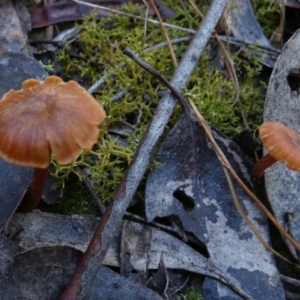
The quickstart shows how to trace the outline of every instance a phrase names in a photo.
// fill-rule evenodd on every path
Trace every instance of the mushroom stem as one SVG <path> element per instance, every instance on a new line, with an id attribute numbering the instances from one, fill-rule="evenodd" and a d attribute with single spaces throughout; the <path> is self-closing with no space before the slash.
<path id="1" fill-rule="evenodd" d="M 276 162 L 278 160 L 274 159 L 269 153 L 263 157 L 253 166 L 252 171 L 253 176 L 258 179 L 262 179 L 265 170 Z"/>
<path id="2" fill-rule="evenodd" d="M 49 167 L 48 167 L 44 169 L 39 168 L 35 168 L 33 173 L 33 177 L 31 182 L 25 194 L 19 207 L 19 211 L 26 212 L 30 212 L 37 207 L 42 197 L 43 191 L 47 180 Z"/>

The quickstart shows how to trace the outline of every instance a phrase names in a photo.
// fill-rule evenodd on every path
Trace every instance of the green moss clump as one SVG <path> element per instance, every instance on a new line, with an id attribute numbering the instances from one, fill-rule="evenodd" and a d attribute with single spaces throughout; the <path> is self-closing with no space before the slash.
<path id="1" fill-rule="evenodd" d="M 240 102 L 236 102 L 236 96 L 232 81 L 225 78 L 223 74 L 212 66 L 209 57 L 205 54 L 201 57 L 199 65 L 191 77 L 190 81 L 194 85 L 185 96 L 191 97 L 206 120 L 217 128 L 232 138 L 237 135 L 247 127 L 243 122 L 241 114 L 241 108 L 244 112 L 250 129 L 253 135 L 262 121 L 263 93 L 262 83 L 257 79 L 262 69 L 258 58 L 254 55 L 250 64 L 238 56 L 233 56 L 235 67 L 238 74 L 245 74 L 239 77 Z"/>
<path id="2" fill-rule="evenodd" d="M 271 38 L 274 32 L 279 25 L 281 16 L 280 9 L 279 5 L 275 3 L 277 1 L 271 0 L 257 0 L 252 2 L 255 13 L 256 16 L 258 21 L 262 27 L 267 37 Z"/>
<path id="3" fill-rule="evenodd" d="M 55 168 L 54 175 L 64 181 L 70 173 L 76 173 L 73 166 L 84 166 L 89 168 L 96 189 L 103 202 L 109 201 L 120 182 L 131 160 L 139 142 L 149 123 L 159 100 L 159 96 L 166 88 L 121 52 L 126 47 L 130 47 L 169 80 L 175 70 L 167 47 L 160 48 L 141 54 L 143 49 L 165 41 L 159 26 L 148 22 L 146 31 L 143 21 L 113 14 L 97 22 L 94 16 L 86 17 L 79 27 L 80 31 L 78 41 L 72 45 L 71 49 L 85 58 L 85 60 L 72 59 L 64 50 L 59 53 L 59 61 L 63 69 L 65 79 L 81 78 L 82 82 L 89 86 L 110 72 L 112 76 L 107 76 L 104 83 L 96 95 L 96 99 L 104 106 L 107 113 L 107 119 L 102 125 L 98 143 L 93 150 L 82 154 L 72 165 L 64 167 L 59 166 L 53 161 Z M 232 82 L 213 66 L 207 53 L 203 54 L 187 85 L 188 89 L 187 95 L 194 100 L 198 108 L 205 118 L 219 129 L 232 136 L 239 134 L 244 127 L 238 103 L 234 104 L 235 96 Z M 253 133 L 261 122 L 262 100 L 261 90 L 256 79 L 259 75 L 261 70 L 257 58 L 253 58 L 251 64 L 239 56 L 234 57 L 237 74 L 246 74 L 239 77 L 241 106 L 250 120 L 250 127 Z M 180 5 L 170 7 L 178 10 L 176 18 L 168 21 L 187 28 L 196 28 L 200 22 L 200 17 L 190 18 L 196 13 L 191 9 L 184 11 Z M 130 123 L 134 131 L 126 138 L 127 147 L 120 146 L 120 139 L 109 137 L 109 128 L 120 121 Z M 174 46 L 176 56 L 180 59 L 185 51 L 188 44 L 182 43 Z M 170 128 L 176 123 L 182 111 L 177 106 L 168 126 Z M 171 40 L 187 34 L 175 29 L 168 29 Z M 126 91 L 122 99 L 117 102 L 111 102 L 112 97 L 124 89 Z M 128 3 L 125 10 L 136 13 L 141 7 Z"/>

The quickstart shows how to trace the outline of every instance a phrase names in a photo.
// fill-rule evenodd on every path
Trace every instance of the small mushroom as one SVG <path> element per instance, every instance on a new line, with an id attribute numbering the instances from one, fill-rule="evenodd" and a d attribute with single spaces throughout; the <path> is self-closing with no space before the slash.
<path id="1" fill-rule="evenodd" d="M 285 163 L 288 168 L 295 171 L 300 171 L 300 138 L 298 134 L 292 129 L 280 123 L 276 122 L 266 122 L 260 126 L 259 132 L 259 136 L 268 152 L 264 157 L 255 164 L 252 170 L 253 175 L 260 180 L 262 178 L 265 170 L 277 161 Z"/>
<path id="2" fill-rule="evenodd" d="M 96 143 L 99 133 L 98 125 L 102 123 L 106 116 L 104 109 L 87 91 L 74 81 L 64 82 L 57 76 L 48 76 L 45 81 L 30 79 L 23 82 L 23 88 L 19 91 L 9 90 L 0 101 L 0 156 L 8 162 L 23 166 L 34 167 L 33 178 L 26 192 L 20 207 L 22 211 L 30 211 L 36 207 L 42 196 L 47 177 L 51 154 L 54 153 L 57 162 L 62 165 L 66 165 L 70 163 L 81 153 L 82 149 L 89 150 Z"/>

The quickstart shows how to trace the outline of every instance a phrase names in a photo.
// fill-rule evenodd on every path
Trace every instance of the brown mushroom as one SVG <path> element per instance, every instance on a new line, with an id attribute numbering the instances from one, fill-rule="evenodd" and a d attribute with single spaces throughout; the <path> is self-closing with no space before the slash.
<path id="1" fill-rule="evenodd" d="M 23 82 L 23 88 L 19 91 L 10 90 L 0 101 L 0 156 L 7 161 L 22 166 L 29 166 L 34 168 L 33 178 L 21 204 L 21 210 L 30 211 L 35 208 L 41 199 L 47 176 L 51 155 L 53 153 L 58 163 L 64 165 L 71 163 L 82 151 L 90 149 L 97 141 L 99 130 L 97 126 L 105 119 L 106 115 L 102 107 L 87 91 L 74 81 L 64 82 L 57 76 L 48 76 L 45 81 L 30 79 Z"/>
<path id="2" fill-rule="evenodd" d="M 292 129 L 280 123 L 276 122 L 266 122 L 260 126 L 259 132 L 259 136 L 268 152 L 264 157 L 255 164 L 252 170 L 253 175 L 257 178 L 261 179 L 265 170 L 277 161 L 285 163 L 288 168 L 296 171 L 300 171 L 300 138 L 298 134 Z"/>

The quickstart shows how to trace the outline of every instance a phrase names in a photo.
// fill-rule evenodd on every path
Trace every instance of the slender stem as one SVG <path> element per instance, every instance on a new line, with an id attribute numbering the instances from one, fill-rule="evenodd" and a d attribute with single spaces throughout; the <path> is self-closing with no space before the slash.
<path id="1" fill-rule="evenodd" d="M 35 168 L 33 173 L 33 177 L 31 182 L 25 194 L 19 207 L 19 211 L 25 212 L 29 212 L 36 208 L 38 205 L 42 197 L 43 191 L 47 180 L 49 167 L 48 167 L 44 169 Z"/>
<path id="2" fill-rule="evenodd" d="M 252 173 L 254 177 L 258 179 L 262 179 L 265 170 L 276 162 L 276 159 L 275 159 L 268 153 L 257 162 L 252 169 Z"/>

